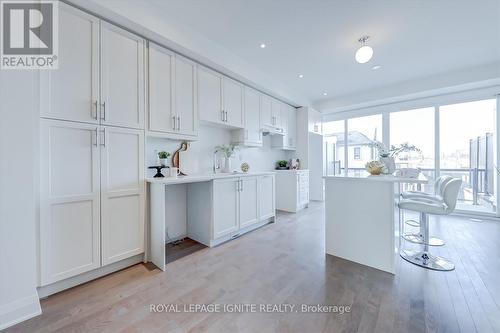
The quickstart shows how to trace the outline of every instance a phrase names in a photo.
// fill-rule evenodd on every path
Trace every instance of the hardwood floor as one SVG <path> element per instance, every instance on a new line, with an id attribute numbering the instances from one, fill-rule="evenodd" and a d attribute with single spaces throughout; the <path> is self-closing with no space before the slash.
<path id="1" fill-rule="evenodd" d="M 212 249 L 203 249 L 170 263 L 165 273 L 146 265 L 138 265 L 52 296 L 42 301 L 43 315 L 6 330 L 10 332 L 275 332 L 500 332 L 500 223 L 491 221 L 475 222 L 461 218 L 431 219 L 431 233 L 446 240 L 446 246 L 435 249 L 437 254 L 453 259 L 456 271 L 442 272 L 426 270 L 398 258 L 396 276 L 324 254 L 323 209 L 322 204 L 312 204 L 310 208 L 296 214 L 280 214 L 276 223 L 264 227 L 240 238 Z M 270 304 L 319 304 L 352 306 L 349 313 L 207 313 L 150 313 L 150 304 L 166 304 L 214 303 L 221 304 L 243 303 Z"/>

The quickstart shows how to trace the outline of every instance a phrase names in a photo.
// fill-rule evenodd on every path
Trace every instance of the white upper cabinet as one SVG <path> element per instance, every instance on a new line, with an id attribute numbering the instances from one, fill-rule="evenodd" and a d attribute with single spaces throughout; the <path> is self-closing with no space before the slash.
<path id="1" fill-rule="evenodd" d="M 175 58 L 175 75 L 174 80 L 175 84 L 174 97 L 175 104 L 174 109 L 177 119 L 176 123 L 177 127 L 177 132 L 180 134 L 196 137 L 198 134 L 198 114 L 197 91 L 197 67 L 195 63 L 183 57 L 176 55 Z"/>
<path id="2" fill-rule="evenodd" d="M 225 77 L 223 79 L 223 97 L 224 101 L 225 123 L 230 126 L 243 128 L 243 85 L 236 81 Z"/>
<path id="3" fill-rule="evenodd" d="M 173 94 L 174 88 L 173 79 L 175 56 L 172 52 L 164 48 L 150 42 L 149 45 L 149 59 L 149 105 L 148 130 L 153 131 L 171 133 L 175 133 L 177 128 L 173 102 Z"/>
<path id="4" fill-rule="evenodd" d="M 40 260 L 41 286 L 46 285 L 100 267 L 100 197 L 99 146 L 98 125 L 42 119 L 40 129 Z"/>
<path id="5" fill-rule="evenodd" d="M 280 126 L 283 130 L 284 133 L 287 133 L 288 129 L 289 115 L 290 110 L 289 105 L 288 105 L 284 103 L 280 103 L 280 116 L 279 118 L 280 122 Z"/>
<path id="6" fill-rule="evenodd" d="M 236 130 L 232 131 L 233 141 L 234 144 L 257 147 L 262 146 L 262 134 L 260 120 L 260 92 L 246 86 L 244 88 L 244 129 Z"/>
<path id="7" fill-rule="evenodd" d="M 269 126 L 273 126 L 274 119 L 273 117 L 271 105 L 271 97 L 268 96 L 264 94 L 261 94 L 261 125 L 262 127 Z"/>
<path id="8" fill-rule="evenodd" d="M 101 124 L 137 128 L 144 128 L 144 41 L 143 39 L 122 29 L 102 21 L 101 22 Z"/>
<path id="9" fill-rule="evenodd" d="M 221 124 L 225 124 L 225 115 L 223 111 L 222 96 L 222 75 L 218 73 L 201 66 L 198 66 L 198 102 L 200 119 L 204 121 Z"/>
<path id="10" fill-rule="evenodd" d="M 63 3 L 60 3 L 59 18 L 59 68 L 55 70 L 40 70 L 40 113 L 41 117 L 92 123 L 98 123 L 99 83 L 99 20 L 94 17 Z"/>
<path id="11" fill-rule="evenodd" d="M 282 103 L 279 101 L 273 98 L 271 98 L 271 110 L 272 122 L 272 126 L 279 128 L 282 128 L 281 113 L 282 107 Z"/>
<path id="12" fill-rule="evenodd" d="M 322 134 L 322 116 L 320 112 L 313 109 L 309 109 L 308 115 L 309 121 L 309 132 L 317 133 L 318 134 Z"/>
<path id="13" fill-rule="evenodd" d="M 101 192 L 102 264 L 106 265 L 144 252 L 144 176 L 144 136 L 143 131 L 139 130 L 114 127 L 100 127 L 101 177 Z"/>
<path id="14" fill-rule="evenodd" d="M 291 106 L 287 106 L 288 108 L 288 117 L 287 132 L 288 146 L 293 149 L 297 148 L 296 147 L 297 129 L 297 112 L 295 108 Z"/>

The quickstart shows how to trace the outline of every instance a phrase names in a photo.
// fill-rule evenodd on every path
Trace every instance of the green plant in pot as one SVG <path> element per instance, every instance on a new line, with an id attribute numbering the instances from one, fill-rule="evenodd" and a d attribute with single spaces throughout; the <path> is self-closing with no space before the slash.
<path id="1" fill-rule="evenodd" d="M 277 165 L 276 169 L 280 170 L 284 170 L 288 169 L 287 166 L 288 162 L 285 160 L 279 160 L 278 162 L 277 160 Z"/>
<path id="2" fill-rule="evenodd" d="M 168 158 L 169 158 L 171 154 L 169 152 L 163 151 L 161 151 L 158 153 L 158 157 L 160 165 L 165 166 L 169 165 L 168 164 Z"/>

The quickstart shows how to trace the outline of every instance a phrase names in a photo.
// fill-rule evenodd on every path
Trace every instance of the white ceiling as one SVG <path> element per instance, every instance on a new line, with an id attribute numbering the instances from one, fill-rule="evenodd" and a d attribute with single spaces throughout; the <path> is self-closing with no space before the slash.
<path id="1" fill-rule="evenodd" d="M 271 0 L 148 0 L 158 13 L 182 23 L 211 41 L 230 51 L 264 73 L 268 74 L 295 93 L 315 104 L 339 97 L 368 91 L 405 82 L 500 62 L 500 0 Z M 363 65 L 355 63 L 354 54 L 358 46 L 357 38 L 366 34 L 372 36 L 369 43 L 374 49 L 374 58 L 368 63 Z M 375 71 L 370 68 L 374 65 L 382 65 L 381 69 Z M 268 44 L 264 50 L 259 47 L 261 42 Z M 302 80 L 297 77 L 300 72 L 305 76 Z M 326 90 L 328 96 L 322 96 Z"/>

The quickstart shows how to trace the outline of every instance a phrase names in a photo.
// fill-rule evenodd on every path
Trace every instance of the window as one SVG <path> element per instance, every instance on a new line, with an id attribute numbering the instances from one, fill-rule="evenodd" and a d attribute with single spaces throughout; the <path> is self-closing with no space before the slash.
<path id="1" fill-rule="evenodd" d="M 361 148 L 359 147 L 354 147 L 354 159 L 356 160 L 360 160 L 361 158 Z"/>
<path id="2" fill-rule="evenodd" d="M 338 175 L 345 169 L 344 154 L 345 124 L 344 120 L 328 122 L 323 123 L 323 133 L 324 155 L 324 159 L 325 163 L 324 168 L 324 174 L 329 175 Z"/>
<path id="3" fill-rule="evenodd" d="M 398 146 L 407 143 L 416 147 L 419 151 L 405 152 L 399 154 L 395 156 L 396 168 L 419 168 L 428 177 L 430 186 L 423 186 L 421 190 L 433 192 L 434 188 L 433 184 L 435 177 L 435 126 L 434 122 L 435 114 L 435 108 L 427 108 L 396 112 L 390 113 L 390 142 L 391 146 Z"/>
<path id="4" fill-rule="evenodd" d="M 439 110 L 440 118 L 440 173 L 463 179 L 463 184 L 459 196 L 459 208 L 487 211 L 495 211 L 496 207 L 494 179 L 496 174 L 494 155 L 496 150 L 494 141 L 495 131 L 496 99 L 490 99 L 472 102 L 441 106 Z"/>
<path id="5" fill-rule="evenodd" d="M 347 144 L 348 150 L 348 160 L 347 162 L 349 174 L 360 174 L 365 172 L 365 164 L 372 160 L 376 160 L 379 158 L 377 149 L 373 147 L 373 142 L 382 142 L 382 114 L 348 119 L 348 132 Z M 358 158 L 356 158 L 356 151 L 359 151 Z"/>

